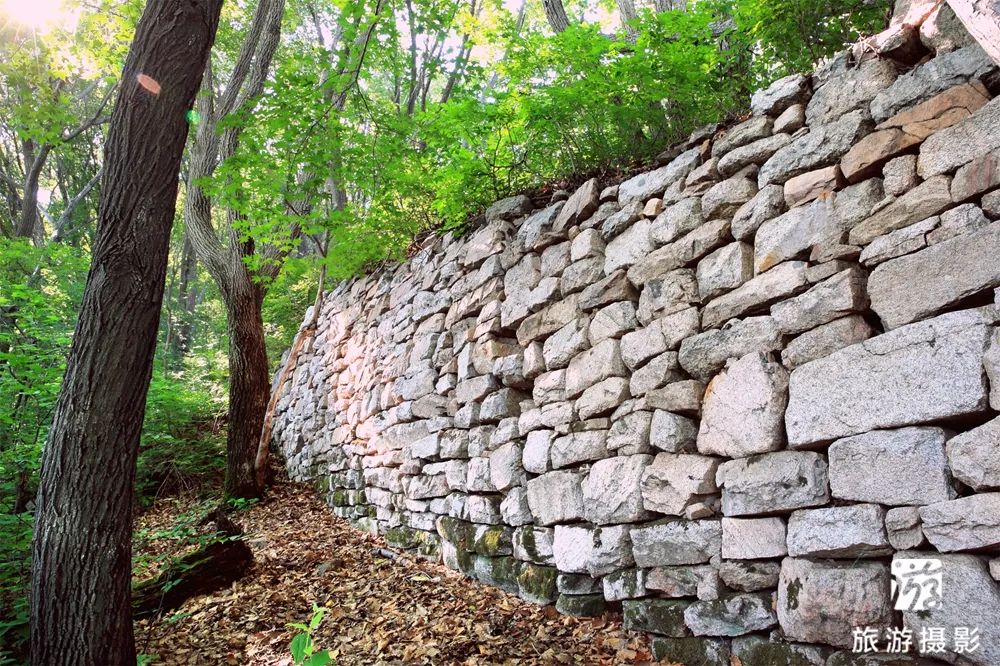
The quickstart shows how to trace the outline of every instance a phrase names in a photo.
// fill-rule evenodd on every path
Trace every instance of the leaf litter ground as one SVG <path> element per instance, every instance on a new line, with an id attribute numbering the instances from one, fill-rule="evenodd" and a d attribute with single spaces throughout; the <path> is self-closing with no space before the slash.
<path id="1" fill-rule="evenodd" d="M 180 609 L 162 617 L 135 622 L 137 651 L 155 657 L 154 664 L 244 664 L 291 665 L 288 645 L 294 633 L 287 624 L 308 621 L 313 602 L 330 608 L 314 637 L 319 648 L 329 650 L 337 664 L 652 664 L 645 639 L 622 629 L 620 617 L 571 618 L 468 579 L 442 565 L 408 557 L 386 558 L 384 541 L 355 529 L 333 515 L 309 485 L 284 482 L 273 487 L 267 500 L 235 515 L 254 553 L 255 562 L 249 574 L 225 590 L 188 600 Z M 169 525 L 196 500 L 166 500 L 139 518 L 136 528 L 156 529 Z M 163 543 L 137 543 L 138 554 L 162 555 Z"/>

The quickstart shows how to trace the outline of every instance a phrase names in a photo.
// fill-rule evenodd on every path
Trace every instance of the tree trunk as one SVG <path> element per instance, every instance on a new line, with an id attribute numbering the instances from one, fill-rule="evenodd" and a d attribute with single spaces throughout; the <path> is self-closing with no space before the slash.
<path id="1" fill-rule="evenodd" d="M 633 0 L 617 0 L 617 5 L 619 9 L 621 19 L 628 41 L 633 42 L 638 38 L 638 30 L 634 24 L 638 17 L 635 5 Z"/>
<path id="2" fill-rule="evenodd" d="M 253 277 L 247 270 L 244 259 L 255 254 L 254 241 L 243 242 L 231 224 L 237 211 L 227 211 L 231 223 L 218 232 L 212 222 L 212 202 L 198 184 L 199 179 L 213 176 L 216 166 L 236 152 L 242 127 L 231 124 L 220 131 L 219 122 L 234 111 L 245 107 L 262 94 L 274 54 L 280 42 L 280 29 L 285 6 L 284 0 L 260 0 L 226 87 L 217 95 L 209 76 L 199 101 L 201 123 L 190 153 L 185 214 L 186 231 L 198 258 L 217 284 L 226 304 L 230 344 L 230 402 L 225 489 L 227 495 L 235 497 L 259 497 L 262 491 L 255 482 L 254 463 L 270 389 L 261 308 L 266 287 L 252 279 L 273 277 L 268 267 L 256 271 Z M 224 244 L 220 235 L 229 239 Z"/>
<path id="3" fill-rule="evenodd" d="M 25 140 L 22 146 L 26 169 L 20 219 L 17 225 L 15 235 L 19 237 L 30 238 L 34 236 L 38 222 L 38 191 L 40 174 L 48 155 L 49 146 L 42 146 L 39 150 L 33 140 Z"/>
<path id="4" fill-rule="evenodd" d="M 194 311 L 197 301 L 197 292 L 194 287 L 194 281 L 196 273 L 196 256 L 189 236 L 185 234 L 181 258 L 180 272 L 177 299 L 178 309 L 176 320 L 171 327 L 171 334 L 168 342 L 169 356 L 172 365 L 178 366 L 183 358 L 190 350 L 190 346 L 193 335 L 193 327 Z"/>
<path id="5" fill-rule="evenodd" d="M 675 10 L 686 11 L 687 0 L 654 0 L 654 7 L 657 12 L 661 12 Z"/>
<path id="6" fill-rule="evenodd" d="M 218 26 L 222 0 L 148 0 L 125 65 L 105 148 L 102 194 L 91 267 L 61 389 L 43 456 L 33 546 L 31 598 L 31 663 L 45 666 L 106 664 L 132 666 L 136 663 L 130 595 L 132 502 L 136 460 L 162 300 L 171 227 L 175 212 L 180 162 L 188 131 L 186 113 L 193 103 Z"/>
<path id="7" fill-rule="evenodd" d="M 249 274 L 235 282 L 226 297 L 229 340 L 229 358 L 230 396 L 225 491 L 228 496 L 243 498 L 259 497 L 263 489 L 256 481 L 255 462 L 270 394 L 270 384 L 262 318 L 263 287 L 250 281 Z"/>
<path id="8" fill-rule="evenodd" d="M 554 32 L 559 33 L 563 32 L 569 25 L 569 21 L 562 0 L 542 0 L 543 5 L 547 19 Z"/>

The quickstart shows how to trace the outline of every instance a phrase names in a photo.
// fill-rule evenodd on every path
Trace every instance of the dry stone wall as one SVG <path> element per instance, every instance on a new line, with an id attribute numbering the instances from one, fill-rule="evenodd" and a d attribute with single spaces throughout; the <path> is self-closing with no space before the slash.
<path id="1" fill-rule="evenodd" d="M 1000 345 L 996 289 L 1000 284 L 1000 103 L 991 92 L 998 67 L 966 35 L 897 25 L 809 77 L 791 76 L 752 96 L 753 116 L 726 130 L 706 129 L 664 155 L 659 167 L 608 188 L 593 180 L 541 210 L 519 195 L 490 207 L 483 226 L 466 238 L 439 237 L 405 264 L 341 285 L 323 300 L 318 330 L 295 363 L 276 410 L 274 433 L 293 478 L 313 480 L 337 513 L 399 548 L 437 559 L 469 576 L 569 614 L 590 615 L 621 607 L 627 627 L 652 633 L 655 656 L 690 664 L 824 664 L 828 666 L 877 663 L 853 652 L 853 628 L 908 627 L 918 652 L 920 628 L 947 628 L 945 651 L 898 657 L 892 663 L 1000 664 L 1000 450 Z M 944 600 L 930 611 L 896 611 L 889 591 L 893 561 L 930 556 L 944 563 Z M 951 642 L 953 628 L 977 627 L 980 647 L 970 652 Z"/>

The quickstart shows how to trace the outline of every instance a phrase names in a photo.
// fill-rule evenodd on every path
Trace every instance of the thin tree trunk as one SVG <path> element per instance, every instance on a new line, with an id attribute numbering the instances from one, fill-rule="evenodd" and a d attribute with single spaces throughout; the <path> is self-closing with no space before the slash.
<path id="1" fill-rule="evenodd" d="M 270 382 L 263 327 L 262 308 L 264 293 L 262 286 L 253 283 L 246 274 L 246 278 L 235 282 L 233 291 L 226 296 L 229 342 L 229 358 L 230 396 L 225 491 L 227 496 L 246 498 L 259 497 L 263 487 L 258 486 L 255 470 L 257 452 L 270 394 Z"/>
<path id="2" fill-rule="evenodd" d="M 410 76 L 409 89 L 407 100 L 406 115 L 409 117 L 413 115 L 415 107 L 418 91 L 417 62 L 417 51 L 416 34 L 417 28 L 412 4 L 412 0 L 406 0 L 408 19 L 408 28 L 410 35 L 410 44 L 409 48 L 410 58 Z"/>
<path id="3" fill-rule="evenodd" d="M 517 39 L 524 27 L 526 16 L 526 12 L 527 2 L 522 2 L 515 25 L 513 38 Z M 481 93 L 481 99 L 485 99 L 496 87 L 499 80 L 499 68 L 494 68 L 491 76 L 485 88 Z"/>
<path id="4" fill-rule="evenodd" d="M 455 86 L 464 73 L 467 59 L 471 52 L 471 47 L 467 46 L 469 39 L 469 34 L 464 34 L 462 40 L 459 53 L 456 59 L 452 70 L 448 77 L 447 82 L 440 96 L 439 103 L 443 104 L 447 102 L 451 95 Z"/>
<path id="5" fill-rule="evenodd" d="M 172 324 L 169 345 L 170 359 L 176 364 L 189 352 L 193 329 L 194 310 L 196 303 L 196 291 L 193 287 L 196 269 L 196 257 L 189 236 L 185 234 L 181 258 L 180 272 L 177 299 L 178 309 L 177 321 Z"/>
<path id="6" fill-rule="evenodd" d="M 279 42 L 285 0 L 260 0 L 227 84 L 216 100 L 210 75 L 206 80 L 198 109 L 202 119 L 190 155 L 185 214 L 186 231 L 198 258 L 215 281 L 226 303 L 230 342 L 230 405 L 227 450 L 226 494 L 235 497 L 259 497 L 262 491 L 255 483 L 254 462 L 270 389 L 261 309 L 265 290 L 263 284 L 253 281 L 243 260 L 256 253 L 253 242 L 241 242 L 231 223 L 217 232 L 212 222 L 212 202 L 197 184 L 200 178 L 213 176 L 216 165 L 236 153 L 242 128 L 238 125 L 219 130 L 219 121 L 261 95 Z M 268 269 L 261 269 L 255 277 L 268 277 Z M 227 211 L 229 219 L 236 215 L 235 211 Z M 226 244 L 219 237 L 229 238 Z"/>
<path id="7" fill-rule="evenodd" d="M 99 168 L 95 174 L 75 196 L 68 200 L 64 209 L 54 226 L 52 238 L 53 242 L 61 242 L 68 228 L 76 208 L 90 193 L 98 183 L 103 173 L 103 168 Z"/>
<path id="8" fill-rule="evenodd" d="M 34 236 L 38 219 L 38 191 L 40 174 L 49 153 L 49 146 L 45 145 L 38 149 L 33 140 L 24 140 L 23 147 L 25 166 L 25 177 L 22 200 L 21 215 L 15 233 L 17 237 L 30 238 Z"/>
<path id="9" fill-rule="evenodd" d="M 136 459 L 155 347 L 178 184 L 177 174 L 188 131 L 186 112 L 192 106 L 218 26 L 222 0 L 148 0 L 125 65 L 105 148 L 105 169 L 92 262 L 64 378 L 42 462 L 33 545 L 30 638 L 32 664 L 50 666 L 87 666 L 101 664 L 132 666 L 136 663 L 130 595 L 132 503 Z"/>

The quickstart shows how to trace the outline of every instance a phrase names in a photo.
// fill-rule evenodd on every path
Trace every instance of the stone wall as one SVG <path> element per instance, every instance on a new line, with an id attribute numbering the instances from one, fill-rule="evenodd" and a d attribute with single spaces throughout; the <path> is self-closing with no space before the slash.
<path id="1" fill-rule="evenodd" d="M 791 76 L 752 96 L 753 115 L 733 128 L 703 130 L 663 155 L 660 167 L 607 188 L 592 180 L 539 211 L 524 196 L 502 200 L 488 210 L 484 226 L 464 239 L 445 234 L 402 265 L 338 286 L 322 303 L 319 328 L 298 359 L 276 409 L 274 433 L 293 479 L 313 479 L 337 513 L 390 542 L 564 613 L 587 615 L 620 608 L 629 627 L 652 633 L 655 655 L 690 664 L 814 664 L 870 664 L 853 654 L 853 627 L 913 629 L 945 627 L 948 662 L 1000 665 L 1000 559 L 1000 416 L 1000 344 L 995 290 L 1000 283 L 1000 101 L 990 93 L 997 68 L 975 44 L 937 13 L 920 29 L 900 24 L 829 63 L 812 77 Z M 944 602 L 928 611 L 896 611 L 889 592 L 893 561 L 923 556 L 943 561 Z M 979 649 L 964 652 L 951 633 L 964 626 L 978 629 Z"/>

